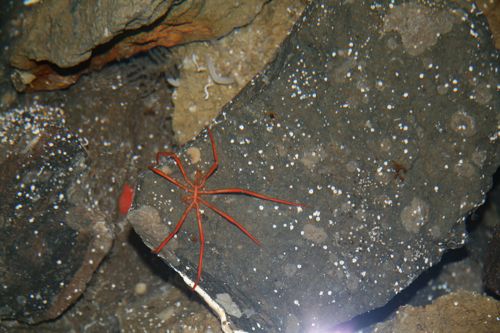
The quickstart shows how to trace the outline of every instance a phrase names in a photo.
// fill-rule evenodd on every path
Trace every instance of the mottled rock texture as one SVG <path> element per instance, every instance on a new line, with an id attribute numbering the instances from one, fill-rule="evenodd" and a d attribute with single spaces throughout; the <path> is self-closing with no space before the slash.
<path id="1" fill-rule="evenodd" d="M 487 18 L 494 42 L 497 49 L 500 49 L 500 1 L 496 0 L 476 0 L 476 4 L 477 4 L 479 8 Z"/>
<path id="2" fill-rule="evenodd" d="M 373 332 L 381 333 L 400 332 L 416 333 L 421 332 L 449 332 L 466 333 L 470 332 L 487 333 L 500 331 L 500 324 L 497 319 L 500 308 L 500 303 L 492 298 L 465 291 L 459 291 L 440 297 L 431 304 L 424 307 L 417 307 L 407 306 L 400 309 L 394 319 L 377 325 Z"/>
<path id="3" fill-rule="evenodd" d="M 137 53 L 146 51 L 157 46 L 168 47 L 196 40 L 207 40 L 223 36 L 235 28 L 249 23 L 262 8 L 265 0 L 245 1 L 235 1 L 219 0 L 215 1 L 195 0 L 180 1 L 140 0 L 101 1 L 89 0 L 67 2 L 49 1 L 36 5 L 25 21 L 22 35 L 12 52 L 11 61 L 13 67 L 20 69 L 13 74 L 13 81 L 18 90 L 53 90 L 67 87 L 77 81 L 80 76 L 90 70 L 99 69 L 111 61 L 126 59 Z"/>
<path id="4" fill-rule="evenodd" d="M 267 71 L 253 81 L 223 112 L 212 126 L 219 159 L 219 167 L 206 183 L 207 189 L 238 187 L 305 204 L 303 210 L 240 195 L 204 196 L 212 203 L 235 218 L 263 244 L 258 246 L 225 219 L 205 207 L 200 216 L 205 234 L 205 251 L 201 288 L 224 308 L 231 327 L 249 331 L 272 331 L 301 332 L 311 330 L 329 330 L 339 323 L 383 305 L 441 258 L 443 251 L 461 246 L 465 240 L 464 220 L 482 201 L 491 184 L 491 176 L 500 163 L 499 100 L 496 94 L 498 57 L 493 48 L 484 21 L 479 21 L 467 3 L 458 3 L 449 8 L 435 8 L 416 1 L 394 5 L 389 3 L 322 1 L 311 4 Z M 188 194 L 151 171 L 143 175 L 129 219 L 149 247 L 156 247 L 171 232 L 185 210 Z M 189 279 L 195 280 L 198 263 L 199 231 L 193 209 L 178 234 L 161 253 L 168 263 Z M 179 151 L 188 176 L 192 177 L 196 169 L 209 170 L 213 157 L 207 135 L 203 134 Z M 184 183 L 175 162 L 166 159 L 160 169 Z M 200 162 L 194 163 L 185 152 L 189 148 L 198 148 L 201 154 Z"/>
<path id="5" fill-rule="evenodd" d="M 14 319 L 32 324 L 57 317 L 80 297 L 93 273 L 111 246 L 112 234 L 104 216 L 88 204 L 86 191 L 80 185 L 79 179 L 87 169 L 85 152 L 77 137 L 64 127 L 64 115 L 61 109 L 33 105 L 25 109 L 13 109 L 0 115 L 0 166 L 2 170 L 0 178 L 0 207 L 1 211 L 0 222 L 0 319 Z"/>
<path id="6" fill-rule="evenodd" d="M 500 226 L 497 225 L 493 233 L 492 239 L 490 241 L 487 248 L 485 256 L 483 278 L 486 289 L 495 295 L 500 296 Z"/>

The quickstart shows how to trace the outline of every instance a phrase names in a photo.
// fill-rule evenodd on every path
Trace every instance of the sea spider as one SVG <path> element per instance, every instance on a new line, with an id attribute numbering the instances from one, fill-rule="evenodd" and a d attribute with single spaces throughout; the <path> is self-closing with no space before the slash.
<path id="1" fill-rule="evenodd" d="M 219 164 L 215 143 L 210 129 L 207 129 L 212 148 L 214 162 L 208 171 L 203 175 L 198 169 L 195 173 L 194 180 L 189 179 L 179 157 L 174 152 L 158 152 L 156 156 L 156 163 L 147 167 L 152 171 L 170 182 L 187 193 L 182 199 L 187 205 L 187 206 L 172 232 L 162 241 L 160 245 L 153 250 L 157 255 L 179 231 L 190 211 L 195 209 L 197 222 L 198 226 L 200 247 L 198 265 L 197 276 L 192 289 L 194 290 L 198 284 L 201 276 L 205 241 L 204 236 L 200 206 L 205 206 L 224 218 L 235 226 L 254 242 L 260 246 L 260 242 L 253 235 L 231 216 L 211 203 L 201 197 L 205 195 L 234 194 L 240 194 L 254 197 L 260 199 L 292 206 L 304 206 L 300 204 L 272 197 L 248 190 L 239 188 L 229 188 L 206 190 L 205 183 L 216 170 Z M 156 167 L 160 162 L 161 157 L 172 158 L 177 165 L 183 177 L 185 183 L 180 182 Z"/>

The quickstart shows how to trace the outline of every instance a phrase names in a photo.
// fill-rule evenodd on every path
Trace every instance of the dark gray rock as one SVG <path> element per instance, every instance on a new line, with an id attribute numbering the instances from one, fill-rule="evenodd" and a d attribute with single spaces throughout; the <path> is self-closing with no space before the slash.
<path id="1" fill-rule="evenodd" d="M 486 289 L 497 296 L 500 296 L 500 233 L 500 226 L 497 225 L 495 230 L 486 250 L 484 266 L 483 278 Z"/>
<path id="2" fill-rule="evenodd" d="M 0 165 L 2 172 L 0 176 L 0 286 L 0 319 L 14 319 L 32 324 L 57 317 L 80 297 L 95 270 L 112 245 L 112 234 L 104 217 L 91 207 L 85 189 L 79 186 L 81 174 L 87 171 L 86 154 L 77 137 L 64 127 L 64 113 L 60 109 L 33 105 L 24 109 L 14 109 L 0 114 Z"/>
<path id="3" fill-rule="evenodd" d="M 227 317 L 226 330 L 301 332 L 311 330 L 328 330 L 339 323 L 383 305 L 441 258 L 443 251 L 461 246 L 465 242 L 464 218 L 482 202 L 491 182 L 491 176 L 500 163 L 499 100 L 494 88 L 498 86 L 498 54 L 492 49 L 484 22 L 475 22 L 468 3 L 452 8 L 428 7 L 420 2 L 396 5 L 386 3 L 323 1 L 310 6 L 268 70 L 244 90 L 224 111 L 212 128 L 215 137 L 220 166 L 206 184 L 207 189 L 239 187 L 308 205 L 302 209 L 268 202 L 241 195 L 204 196 L 212 203 L 232 216 L 263 243 L 258 247 L 240 231 L 210 209 L 204 208 L 201 215 L 206 243 L 200 287 L 223 308 Z M 149 247 L 156 247 L 173 229 L 185 209 L 186 193 L 152 172 L 146 172 L 139 186 L 130 221 Z M 195 213 L 191 212 L 179 233 L 161 253 L 168 263 L 192 281 L 196 276 L 199 237 Z M 179 153 L 190 177 L 195 169 L 208 170 L 212 162 L 210 144 L 205 133 Z M 172 160 L 161 169 L 182 181 L 182 177 Z M 202 163 L 192 164 L 195 149 L 200 149 Z M 188 148 L 193 148 L 188 162 Z"/>

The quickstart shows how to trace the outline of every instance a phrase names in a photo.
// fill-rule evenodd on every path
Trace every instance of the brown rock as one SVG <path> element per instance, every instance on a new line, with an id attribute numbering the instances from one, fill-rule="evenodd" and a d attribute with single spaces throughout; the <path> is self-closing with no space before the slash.
<path id="1" fill-rule="evenodd" d="M 476 0 L 476 4 L 486 17 L 488 21 L 489 27 L 491 31 L 493 40 L 496 48 L 500 50 L 500 1 L 496 0 Z"/>
<path id="2" fill-rule="evenodd" d="M 124 59 L 157 46 L 167 47 L 196 40 L 207 40 L 225 35 L 236 27 L 248 24 L 261 9 L 264 0 L 247 1 L 243 2 L 222 0 L 206 2 L 202 0 L 185 1 L 175 5 L 173 1 L 166 2 L 155 0 L 138 0 L 129 5 L 129 1 L 115 2 L 87 1 L 75 7 L 71 3 L 45 2 L 38 5 L 24 23 L 23 34 L 13 52 L 11 59 L 12 66 L 36 76 L 26 86 L 16 84 L 17 90 L 52 90 L 64 88 L 76 82 L 81 75 L 91 70 L 98 70 L 111 61 Z"/>
<path id="3" fill-rule="evenodd" d="M 464 291 L 459 291 L 439 298 L 431 304 L 423 307 L 414 307 L 410 306 L 404 307 L 398 311 L 397 317 L 391 320 L 377 325 L 373 332 L 406 332 L 410 333 L 425 332 L 475 332 L 479 333 L 484 332 L 499 332 L 500 326 L 496 318 L 500 312 L 500 304 L 491 298 Z"/>

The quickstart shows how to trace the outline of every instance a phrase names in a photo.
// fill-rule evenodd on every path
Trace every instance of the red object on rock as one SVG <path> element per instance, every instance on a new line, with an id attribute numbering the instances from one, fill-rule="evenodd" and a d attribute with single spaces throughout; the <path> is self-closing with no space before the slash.
<path id="1" fill-rule="evenodd" d="M 131 186 L 126 183 L 123 186 L 122 191 L 120 195 L 118 203 L 118 207 L 120 215 L 126 215 L 128 212 L 131 206 L 134 196 L 134 190 Z"/>

